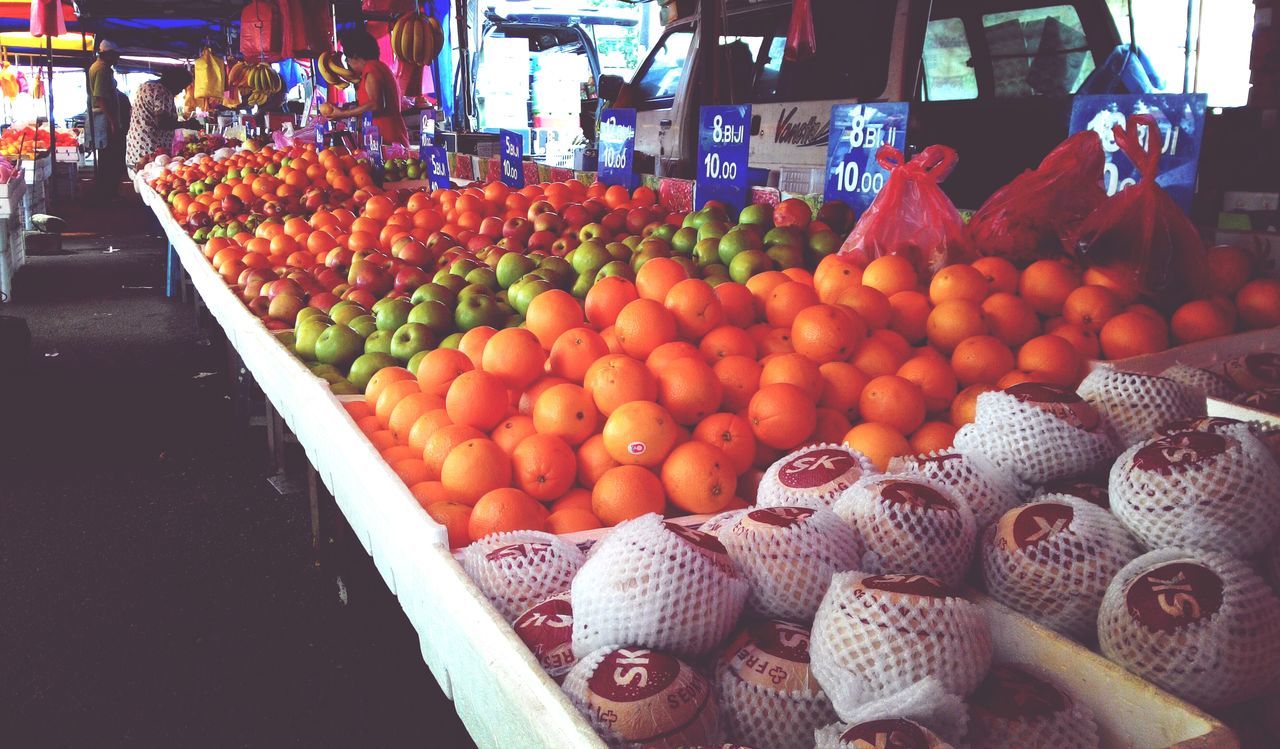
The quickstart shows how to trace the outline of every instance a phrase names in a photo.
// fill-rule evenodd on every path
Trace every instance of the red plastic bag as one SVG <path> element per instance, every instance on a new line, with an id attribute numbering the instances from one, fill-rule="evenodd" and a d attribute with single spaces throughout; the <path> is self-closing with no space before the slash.
<path id="1" fill-rule="evenodd" d="M 812 11 L 811 0 L 794 0 L 784 54 L 785 61 L 800 61 L 813 57 L 816 53 L 816 36 Z"/>
<path id="2" fill-rule="evenodd" d="M 1141 175 L 1139 182 L 1104 201 L 1080 226 L 1076 245 L 1080 256 L 1087 266 L 1105 269 L 1113 280 L 1163 309 L 1172 309 L 1190 297 L 1204 294 L 1206 278 L 1206 251 L 1197 230 L 1182 210 L 1156 182 L 1161 151 L 1161 135 L 1154 118 L 1148 114 L 1129 117 L 1126 128 L 1117 125 L 1113 130 L 1118 147 L 1137 167 Z M 1147 135 L 1145 149 L 1139 138 L 1139 126 L 1145 126 Z"/>
<path id="3" fill-rule="evenodd" d="M 843 244 L 839 252 L 862 266 L 883 255 L 900 255 L 910 260 L 922 278 L 926 278 L 946 265 L 973 259 L 961 216 L 939 185 L 953 170 L 958 158 L 953 148 L 932 144 L 905 164 L 902 152 L 890 146 L 883 146 L 877 152 L 877 162 L 890 172 L 886 183 Z"/>
<path id="4" fill-rule="evenodd" d="M 284 27 L 280 8 L 275 0 L 251 0 L 241 13 L 240 41 L 241 51 L 246 60 L 252 62 L 276 62 L 284 58 Z"/>
<path id="5" fill-rule="evenodd" d="M 35 37 L 50 36 L 60 36 L 67 33 L 64 11 L 61 0 L 32 0 L 30 10 L 30 34 Z"/>
<path id="6" fill-rule="evenodd" d="M 1002 257 L 1021 267 L 1040 259 L 1054 258 L 1075 253 L 1074 240 L 1079 224 L 1107 198 L 1099 180 L 1105 161 L 1101 140 L 1094 131 L 1086 131 L 1071 136 L 1050 152 L 1036 169 L 1024 172 L 992 195 L 971 218 L 968 224 L 970 244 L 979 255 Z"/>

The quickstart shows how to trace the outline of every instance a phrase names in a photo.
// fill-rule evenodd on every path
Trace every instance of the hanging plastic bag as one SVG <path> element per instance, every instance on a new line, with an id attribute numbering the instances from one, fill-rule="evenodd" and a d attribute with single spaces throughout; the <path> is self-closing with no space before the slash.
<path id="1" fill-rule="evenodd" d="M 15 75 L 18 87 L 18 93 L 29 93 L 29 84 L 25 73 L 21 70 L 17 70 Z"/>
<path id="2" fill-rule="evenodd" d="M 877 152 L 877 162 L 890 172 L 884 186 L 838 251 L 862 266 L 883 255 L 900 255 L 910 260 L 923 279 L 946 265 L 972 259 L 963 221 L 958 211 L 939 185 L 954 169 L 958 156 L 954 149 L 943 145 L 931 145 L 907 162 L 899 149 L 884 145 Z"/>
<path id="3" fill-rule="evenodd" d="M 813 57 L 816 53 L 816 37 L 811 0 L 794 0 L 785 48 L 784 59 L 788 61 L 800 61 Z"/>
<path id="4" fill-rule="evenodd" d="M 1148 114 L 1128 117 L 1127 127 L 1115 126 L 1113 130 L 1118 147 L 1136 166 L 1141 176 L 1140 182 L 1103 201 L 1079 226 L 1077 245 L 1079 255 L 1087 266 L 1105 269 L 1112 280 L 1162 308 L 1173 308 L 1192 296 L 1198 296 L 1204 291 L 1207 266 L 1204 246 L 1196 229 L 1183 211 L 1156 182 L 1162 145 L 1161 133 L 1154 118 Z M 1139 129 L 1145 127 L 1146 145 L 1140 140 Z"/>
<path id="5" fill-rule="evenodd" d="M 226 70 L 221 59 L 217 58 L 207 47 L 194 62 L 193 85 L 194 94 L 197 99 L 221 101 L 226 88 Z"/>
<path id="6" fill-rule="evenodd" d="M 37 99 L 41 99 L 45 97 L 45 82 L 43 73 L 38 73 L 36 76 L 32 92 L 32 96 Z"/>
<path id="7" fill-rule="evenodd" d="M 60 36 L 67 33 L 62 0 L 32 0 L 30 12 L 30 34 L 35 37 L 50 36 Z"/>
<path id="8" fill-rule="evenodd" d="M 1021 267 L 1037 260 L 1075 254 L 1073 239 L 1080 223 L 1107 198 L 1098 177 L 1102 172 L 1105 160 L 1100 138 L 1094 131 L 1085 131 L 1069 137 L 1048 154 L 1036 169 L 1025 171 L 992 195 L 970 219 L 967 228 L 971 246 L 978 255 L 1002 257 Z"/>
<path id="9" fill-rule="evenodd" d="M 283 46 L 284 42 L 283 23 L 280 8 L 275 0 L 252 0 L 243 9 L 241 15 L 240 38 L 241 51 L 246 60 L 257 62 L 274 62 L 283 58 Z"/>

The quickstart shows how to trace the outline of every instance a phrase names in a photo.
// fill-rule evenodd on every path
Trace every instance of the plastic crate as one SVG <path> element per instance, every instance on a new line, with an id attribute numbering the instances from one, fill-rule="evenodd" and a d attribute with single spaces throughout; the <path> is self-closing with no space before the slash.
<path id="1" fill-rule="evenodd" d="M 26 188 L 26 184 L 23 172 L 16 169 L 7 183 L 0 184 L 0 220 L 14 220 L 21 214 Z"/>

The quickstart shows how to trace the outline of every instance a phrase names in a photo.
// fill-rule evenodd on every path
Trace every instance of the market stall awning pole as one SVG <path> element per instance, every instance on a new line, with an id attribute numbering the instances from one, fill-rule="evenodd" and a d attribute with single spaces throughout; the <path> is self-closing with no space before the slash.
<path id="1" fill-rule="evenodd" d="M 470 0 L 455 0 L 455 23 L 458 46 L 457 74 L 456 79 L 458 83 L 454 95 L 455 106 L 454 115 L 454 128 L 456 132 L 471 132 L 470 121 L 473 100 L 471 88 L 470 61 L 470 32 L 468 23 Z"/>
<path id="2" fill-rule="evenodd" d="M 46 72 L 47 84 L 46 89 L 48 105 L 48 125 L 50 137 L 50 153 L 49 158 L 56 164 L 57 151 L 56 128 L 54 117 L 53 56 L 52 35 L 46 35 Z M 56 197 L 56 179 L 52 181 L 54 188 L 50 190 L 47 199 L 48 203 L 47 208 L 50 213 L 54 212 Z"/>

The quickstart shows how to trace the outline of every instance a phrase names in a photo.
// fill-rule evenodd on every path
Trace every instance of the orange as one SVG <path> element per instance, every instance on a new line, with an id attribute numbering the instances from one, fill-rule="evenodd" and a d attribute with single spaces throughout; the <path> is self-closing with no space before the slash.
<path id="1" fill-rule="evenodd" d="M 411 393 L 400 400 L 391 412 L 387 426 L 393 433 L 398 441 L 404 444 L 408 444 L 411 430 L 415 423 L 423 416 L 430 412 L 444 407 L 444 399 L 440 396 L 419 391 Z"/>
<path id="2" fill-rule="evenodd" d="M 794 281 L 779 271 L 766 271 L 752 276 L 747 280 L 746 285 L 753 298 L 753 304 L 757 317 L 764 318 L 766 303 L 773 289 L 779 285 Z"/>
<path id="3" fill-rule="evenodd" d="M 411 492 L 422 507 L 427 507 L 438 502 L 459 502 L 458 496 L 444 487 L 439 480 L 427 480 L 415 484 L 409 487 Z"/>
<path id="4" fill-rule="evenodd" d="M 896 375 L 884 375 L 872 379 L 864 388 L 859 399 L 859 410 L 865 420 L 880 423 L 891 427 L 901 434 L 909 434 L 919 427 L 925 419 L 926 407 L 924 396 L 919 386 L 909 380 Z"/>
<path id="5" fill-rule="evenodd" d="M 836 361 L 847 361 L 867 335 L 866 325 L 857 314 L 844 308 L 828 304 L 818 304 L 802 310 L 795 316 L 791 328 L 791 342 L 796 352 L 819 364 Z"/>
<path id="6" fill-rule="evenodd" d="M 350 401 L 342 403 L 343 407 L 347 412 L 353 421 L 358 421 L 362 418 L 373 414 L 371 406 L 367 403 L 363 401 Z"/>
<path id="7" fill-rule="evenodd" d="M 1136 265 L 1130 262 L 1122 261 L 1117 261 L 1104 266 L 1097 266 L 1088 268 L 1083 272 L 1082 283 L 1090 285 L 1097 285 L 1105 287 L 1111 290 L 1126 304 L 1132 304 L 1143 292 L 1139 271 Z"/>
<path id="8" fill-rule="evenodd" d="M 933 421 L 924 423 L 910 438 L 909 443 L 913 453 L 920 454 L 941 450 L 952 446 L 957 428 L 949 423 L 938 421 Z"/>
<path id="9" fill-rule="evenodd" d="M 972 301 L 959 299 L 944 302 L 933 309 L 928 317 L 926 327 L 929 343 L 944 353 L 950 354 L 961 341 L 974 336 L 987 334 L 987 328 L 980 305 Z"/>
<path id="10" fill-rule="evenodd" d="M 1042 316 L 1052 316 L 1061 314 L 1065 301 L 1072 291 L 1081 285 L 1081 273 L 1077 267 L 1065 261 L 1044 259 L 1034 262 L 1022 272 L 1019 282 L 1019 294 Z"/>
<path id="11" fill-rule="evenodd" d="M 553 501 L 550 508 L 553 513 L 566 508 L 580 509 L 592 512 L 591 497 L 591 493 L 588 489 L 580 488 L 573 488 L 565 494 Z"/>
<path id="12" fill-rule="evenodd" d="M 468 544 L 472 539 L 469 529 L 469 524 L 473 509 L 468 505 L 447 501 L 433 503 L 426 507 L 427 514 L 436 522 L 445 527 L 450 548 L 459 548 Z"/>
<path id="13" fill-rule="evenodd" d="M 762 367 L 753 357 L 733 355 L 716 362 L 712 370 L 721 384 L 721 404 L 723 408 L 737 412 L 747 407 L 751 397 L 759 389 Z"/>
<path id="14" fill-rule="evenodd" d="M 603 474 L 592 489 L 591 496 L 592 511 L 604 525 L 609 526 L 650 513 L 662 513 L 665 507 L 665 496 L 661 480 L 651 470 L 635 465 L 624 465 L 609 469 Z"/>
<path id="15" fill-rule="evenodd" d="M 929 287 L 929 300 L 935 306 L 947 301 L 964 300 L 980 303 L 990 293 L 990 286 L 984 275 L 971 265 L 957 264 L 942 268 L 934 275 Z"/>
<path id="16" fill-rule="evenodd" d="M 978 383 L 993 384 L 1006 373 L 1014 368 L 1016 364 L 1014 353 L 1005 343 L 993 336 L 976 336 L 963 340 L 953 351 L 950 361 L 950 366 L 959 385 L 967 387 Z"/>
<path id="17" fill-rule="evenodd" d="M 1169 330 L 1164 320 L 1148 313 L 1137 311 L 1126 311 L 1108 320 L 1101 330 L 1099 337 L 1103 356 L 1108 359 L 1120 359 L 1159 352 L 1169 347 Z"/>
<path id="18" fill-rule="evenodd" d="M 911 448 L 906 438 L 899 432 L 888 426 L 879 423 L 867 422 L 853 427 L 844 437 L 843 442 L 851 448 L 865 455 L 879 470 L 884 471 L 893 457 L 910 454 Z"/>
<path id="19" fill-rule="evenodd" d="M 590 510 L 576 507 L 569 507 L 554 511 L 547 517 L 545 522 L 548 532 L 560 535 L 602 528 L 601 522 Z"/>
<path id="20" fill-rule="evenodd" d="M 724 452 L 735 472 L 741 474 L 750 469 L 756 453 L 755 439 L 749 421 L 740 415 L 728 413 L 715 413 L 702 420 L 695 428 L 692 435 L 693 439 L 710 444 Z"/>
<path id="21" fill-rule="evenodd" d="M 606 450 L 613 460 L 623 465 L 657 466 L 663 461 L 676 442 L 678 431 L 677 423 L 668 411 L 656 403 L 645 401 L 633 401 L 621 405 L 609 415 L 602 432 Z"/>
<path id="22" fill-rule="evenodd" d="M 702 361 L 701 353 L 693 344 L 683 341 L 672 341 L 661 345 L 654 349 L 645 360 L 645 365 L 654 376 L 658 377 L 662 369 L 678 359 L 691 357 Z"/>
<path id="23" fill-rule="evenodd" d="M 494 328 L 487 326 L 479 326 L 466 332 L 460 340 L 458 350 L 465 354 L 471 361 L 474 367 L 480 368 L 482 363 L 483 355 L 489 341 L 497 332 Z"/>
<path id="24" fill-rule="evenodd" d="M 981 312 L 990 334 L 1008 346 L 1016 347 L 1040 333 L 1041 328 L 1037 313 L 1026 300 L 1007 292 L 996 292 L 981 302 Z"/>
<path id="25" fill-rule="evenodd" d="M 468 534 L 473 541 L 478 540 L 490 534 L 521 530 L 544 530 L 546 526 L 546 511 L 538 502 L 519 489 L 504 487 L 489 492 L 480 498 L 473 508 L 468 523 Z"/>
<path id="26" fill-rule="evenodd" d="M 891 310 L 891 315 L 888 328 L 901 335 L 910 342 L 920 342 L 926 338 L 928 321 L 933 309 L 926 295 L 917 291 L 907 290 L 892 294 L 888 299 Z"/>
<path id="27" fill-rule="evenodd" d="M 522 440 L 511 454 L 511 462 L 515 485 L 535 499 L 545 502 L 558 498 L 571 488 L 576 478 L 577 468 L 575 454 L 566 442 L 558 437 L 545 434 L 533 434 Z"/>
<path id="28" fill-rule="evenodd" d="M 627 304 L 639 298 L 634 282 L 627 279 L 615 276 L 599 279 L 589 290 L 584 300 L 585 318 L 599 330 L 614 325 L 618 314 Z"/>
<path id="29" fill-rule="evenodd" d="M 690 441 L 676 447 L 662 464 L 661 473 L 662 486 L 672 504 L 691 513 L 715 513 L 721 511 L 734 496 L 737 476 L 731 459 L 717 447 L 702 441 Z"/>
<path id="30" fill-rule="evenodd" d="M 419 363 L 417 374 L 417 380 L 423 392 L 442 396 L 446 396 L 450 385 L 457 376 L 474 368 L 470 359 L 458 349 L 434 349 L 426 354 Z"/>
<path id="31" fill-rule="evenodd" d="M 1047 377 L 1038 373 L 1020 369 L 1012 369 L 1000 378 L 995 384 L 996 388 L 1002 390 L 1026 382 L 1047 382 Z"/>
<path id="32" fill-rule="evenodd" d="M 552 375 L 547 375 L 532 383 L 520 396 L 517 409 L 520 414 L 532 416 L 534 406 L 542 393 L 554 386 L 569 383 L 565 379 Z"/>
<path id="33" fill-rule="evenodd" d="M 671 289 L 680 282 L 687 279 L 688 275 L 684 267 L 671 258 L 663 257 L 656 257 L 645 263 L 636 274 L 635 286 L 640 298 L 662 303 Z"/>
<path id="34" fill-rule="evenodd" d="M 898 369 L 896 376 L 915 384 L 923 397 L 926 410 L 931 413 L 940 411 L 948 408 L 957 391 L 957 377 L 947 361 L 935 356 L 924 354 L 913 357 L 906 362 Z"/>
<path id="35" fill-rule="evenodd" d="M 432 476 L 438 478 L 445 459 L 451 450 L 458 445 L 469 440 L 484 437 L 483 433 L 473 427 L 463 425 L 449 424 L 436 429 L 426 440 L 422 452 L 422 457 Z"/>
<path id="36" fill-rule="evenodd" d="M 1086 330 L 1083 325 L 1065 323 L 1052 329 L 1052 334 L 1065 339 L 1074 347 L 1082 360 L 1090 360 L 1099 358 L 1101 353 L 1099 338 L 1097 332 Z"/>
<path id="37" fill-rule="evenodd" d="M 823 382 L 822 393 L 817 404 L 824 408 L 837 411 L 851 421 L 859 419 L 858 403 L 861 393 L 870 378 L 855 366 L 845 362 L 831 362 L 820 366 L 820 375 Z"/>
<path id="38" fill-rule="evenodd" d="M 365 398 L 365 403 L 372 407 L 376 404 L 378 398 L 384 388 L 391 383 L 396 381 L 413 379 L 414 375 L 403 367 L 386 367 L 376 372 L 367 383 L 364 394 Z"/>
<path id="39" fill-rule="evenodd" d="M 509 328 L 497 332 L 490 340 L 483 353 L 481 369 L 498 377 L 509 390 L 521 391 L 543 375 L 545 371 L 546 354 L 537 336 L 527 329 Z"/>
<path id="40" fill-rule="evenodd" d="M 653 349 L 659 345 L 676 339 L 676 324 L 674 316 L 657 301 L 647 298 L 641 298 L 627 304 L 619 313 L 613 328 L 623 352 L 638 359 L 645 359 Z"/>
<path id="41" fill-rule="evenodd" d="M 448 452 L 440 468 L 440 480 L 446 489 L 456 493 L 464 503 L 473 504 L 482 496 L 490 491 L 512 485 L 512 459 L 492 440 L 485 438 L 474 438 L 461 443 Z"/>
<path id="42" fill-rule="evenodd" d="M 1243 327 L 1252 329 L 1274 327 L 1280 324 L 1280 279 L 1272 278 L 1259 278 L 1247 283 L 1239 289 L 1235 296 L 1235 303 Z"/>
<path id="43" fill-rule="evenodd" d="M 832 409 L 816 408 L 816 425 L 807 442 L 817 444 L 826 443 L 839 444 L 852 425 L 851 421 L 843 414 Z"/>
<path id="44" fill-rule="evenodd" d="M 607 344 L 601 335 L 587 327 L 575 327 L 562 332 L 551 347 L 548 362 L 548 369 L 550 373 L 576 383 L 582 383 L 591 365 L 609 353 Z M 547 295 L 545 293 L 534 299 Z"/>
<path id="45" fill-rule="evenodd" d="M 370 442 L 373 446 L 381 452 L 397 445 L 395 437 L 389 430 L 384 429 L 382 430 L 368 432 L 367 435 Z"/>
<path id="46" fill-rule="evenodd" d="M 672 286 L 665 299 L 664 305 L 675 319 L 678 335 L 683 339 L 697 341 L 724 321 L 723 307 L 713 288 L 706 282 L 700 279 L 685 279 Z"/>
<path id="47" fill-rule="evenodd" d="M 799 313 L 803 310 L 819 303 L 817 294 L 812 287 L 802 283 L 789 280 L 776 286 L 770 291 L 765 303 L 765 314 L 767 322 L 775 328 L 789 328 Z"/>
<path id="48" fill-rule="evenodd" d="M 431 474 L 428 468 L 420 457 L 408 457 L 391 463 L 391 468 L 404 483 L 409 487 L 430 479 Z"/>
<path id="49" fill-rule="evenodd" d="M 403 444 L 395 444 L 381 450 L 380 454 L 384 461 L 390 465 L 402 460 L 418 457 L 414 452 L 412 448 Z"/>
<path id="50" fill-rule="evenodd" d="M 1020 274 L 1015 265 L 1003 257 L 983 257 L 970 264 L 982 274 L 988 283 L 989 290 L 993 293 L 1015 293 L 1018 288 Z"/>
<path id="51" fill-rule="evenodd" d="M 374 405 L 374 412 L 380 423 L 386 428 L 389 424 L 391 413 L 401 400 L 410 395 L 422 393 L 415 379 L 401 379 L 387 385 L 378 396 Z"/>
<path id="52" fill-rule="evenodd" d="M 620 405 L 633 401 L 655 401 L 657 397 L 657 381 L 644 364 L 624 354 L 610 354 L 596 361 L 588 370 L 583 383 L 584 389 L 590 394 L 601 415 L 610 416 Z"/>
<path id="53" fill-rule="evenodd" d="M 492 440 L 509 455 L 513 453 L 516 447 L 524 438 L 537 433 L 532 417 L 525 415 L 515 415 L 506 419 L 495 428 L 489 436 Z"/>
<path id="54" fill-rule="evenodd" d="M 452 382 L 445 399 L 445 408 L 453 423 L 474 427 L 485 432 L 492 431 L 510 412 L 510 397 L 506 386 L 497 376 L 488 372 L 473 370 L 461 374 Z"/>
<path id="55" fill-rule="evenodd" d="M 781 272 L 793 281 L 800 282 L 813 287 L 813 275 L 803 268 L 797 267 L 792 267 L 781 270 Z"/>
<path id="56" fill-rule="evenodd" d="M 610 456 L 605 446 L 603 435 L 596 434 L 587 439 L 578 449 L 576 456 L 578 482 L 583 486 L 589 488 L 593 487 L 603 473 L 619 464 Z"/>
<path id="57" fill-rule="evenodd" d="M 383 430 L 376 416 L 372 415 L 362 417 L 356 421 L 356 425 L 365 435 L 371 435 L 380 431 L 386 431 L 390 434 L 389 430 Z M 394 442 L 394 435 L 392 439 Z"/>
<path id="58" fill-rule="evenodd" d="M 984 392 L 995 390 L 996 388 L 989 384 L 978 383 L 967 387 L 958 393 L 950 408 L 950 420 L 952 425 L 958 428 L 974 421 L 977 397 Z"/>
<path id="59" fill-rule="evenodd" d="M 914 267 L 910 261 L 898 255 L 885 255 L 870 261 L 863 271 L 862 283 L 881 292 L 888 298 L 899 292 L 913 290 L 918 287 L 918 277 Z"/>
<path id="60" fill-rule="evenodd" d="M 1045 382 L 1072 387 L 1079 382 L 1084 362 L 1073 345 L 1064 338 L 1051 334 L 1047 334 L 1031 339 L 1020 348 L 1017 354 L 1016 363 L 1017 368 L 1035 372 L 1046 378 Z"/>
<path id="61" fill-rule="evenodd" d="M 747 286 L 732 282 L 718 284 L 713 289 L 723 308 L 725 323 L 739 327 L 746 327 L 756 322 L 757 314 L 754 299 L 750 290 Z"/>
<path id="62" fill-rule="evenodd" d="M 1241 248 L 1228 245 L 1218 245 L 1208 249 L 1206 253 L 1207 290 L 1214 294 L 1233 295 L 1245 285 L 1253 274 L 1253 261 L 1249 252 Z"/>
<path id="63" fill-rule="evenodd" d="M 758 349 L 762 359 L 774 354 L 794 353 L 794 348 L 791 342 L 789 328 L 771 328 L 758 341 Z"/>
<path id="64" fill-rule="evenodd" d="M 760 444 L 777 449 L 788 450 L 800 445 L 816 427 L 816 414 L 815 399 L 795 385 L 783 381 L 767 385 L 762 385 L 749 401 L 747 414 L 753 433 Z"/>
<path id="65" fill-rule="evenodd" d="M 684 357 L 672 361 L 655 372 L 658 382 L 658 403 L 668 410 L 678 424 L 692 426 L 720 408 L 723 393 L 721 384 L 712 368 L 699 357 Z"/>
<path id="66" fill-rule="evenodd" d="M 852 364 L 868 377 L 895 373 L 908 357 L 900 352 L 898 348 L 883 340 L 875 338 L 868 338 L 857 350 L 851 360 Z"/>
<path id="67" fill-rule="evenodd" d="M 1061 313 L 1064 320 L 1069 324 L 1077 324 L 1092 332 L 1098 332 L 1106 321 L 1123 311 L 1125 305 L 1114 292 L 1106 287 L 1093 285 L 1084 285 L 1073 290 L 1064 301 Z"/>
<path id="68" fill-rule="evenodd" d="M 610 354 L 622 354 L 623 352 L 621 345 L 618 340 L 614 326 L 610 326 L 605 328 L 601 329 L 600 334 L 605 341 Z"/>
<path id="69" fill-rule="evenodd" d="M 835 303 L 847 292 L 862 285 L 863 270 L 856 264 L 838 255 L 828 255 L 819 262 L 814 272 L 813 284 L 820 300 L 825 303 Z"/>
<path id="70" fill-rule="evenodd" d="M 566 291 L 559 289 L 551 289 L 534 297 L 528 306 L 525 317 L 525 328 L 535 335 L 542 348 L 550 350 L 557 339 L 566 331 L 583 325 L 585 318 L 582 305 Z"/>
<path id="71" fill-rule="evenodd" d="M 699 344 L 699 349 L 703 357 L 708 363 L 713 365 L 726 357 L 739 355 L 754 358 L 758 354 L 754 339 L 743 329 L 732 325 L 721 325 L 704 335 Z"/>
<path id="72" fill-rule="evenodd" d="M 596 430 L 600 415 L 591 395 L 581 387 L 570 383 L 554 385 L 540 394 L 534 404 L 532 416 L 535 428 L 539 433 L 558 436 L 573 446 L 581 444 Z"/>
<path id="73" fill-rule="evenodd" d="M 888 298 L 881 292 L 868 286 L 857 286 L 846 291 L 836 300 L 836 304 L 849 308 L 859 315 L 869 330 L 873 330 L 887 327 L 892 320 L 893 310 Z"/>
<path id="74" fill-rule="evenodd" d="M 799 388 L 815 402 L 822 396 L 823 382 L 818 364 L 808 358 L 797 353 L 788 353 L 775 355 L 764 360 L 760 378 L 760 387 L 778 383 L 789 383 Z"/>

